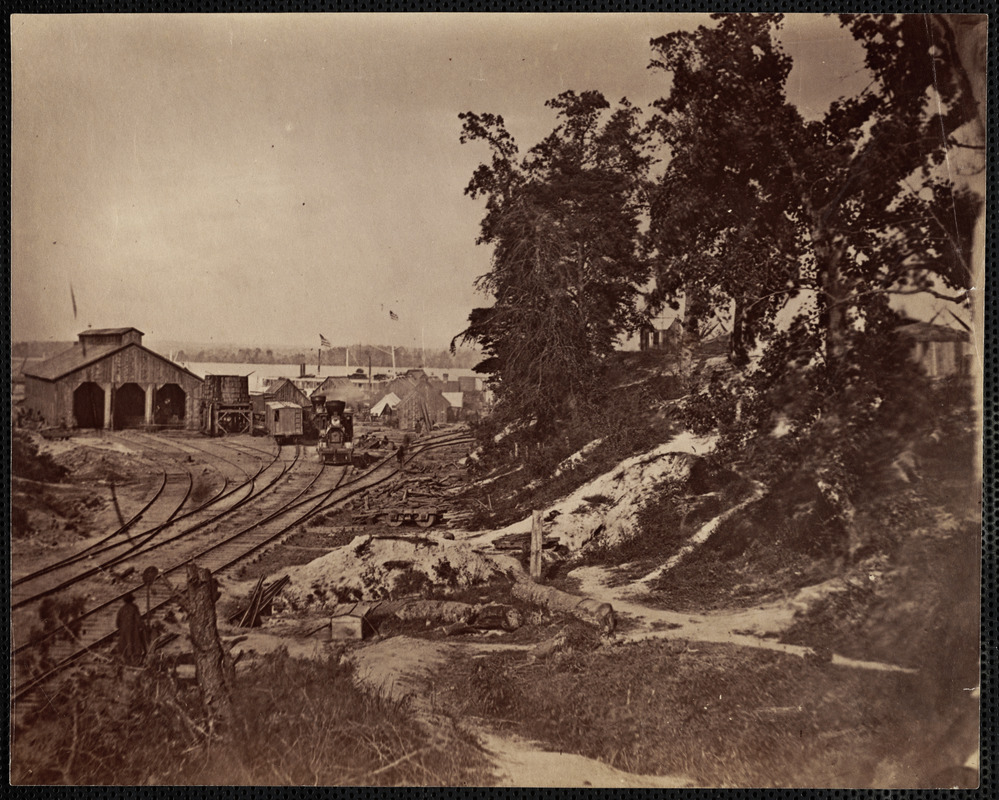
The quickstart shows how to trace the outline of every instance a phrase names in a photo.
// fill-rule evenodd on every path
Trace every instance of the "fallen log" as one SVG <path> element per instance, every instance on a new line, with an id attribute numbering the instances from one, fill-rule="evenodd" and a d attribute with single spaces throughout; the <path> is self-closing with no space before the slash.
<path id="1" fill-rule="evenodd" d="M 469 604 L 452 601 L 415 600 L 407 603 L 394 613 L 398 618 L 404 620 L 423 619 L 431 622 L 450 623 L 470 623 L 475 615 L 475 606 Z"/>
<path id="2" fill-rule="evenodd" d="M 514 607 L 501 604 L 490 604 L 483 606 L 477 607 L 471 624 L 478 629 L 501 629 L 509 632 L 518 629 L 522 624 L 522 618 L 520 612 Z"/>
<path id="3" fill-rule="evenodd" d="M 360 617 L 374 626 L 392 616 L 402 620 L 424 620 L 431 623 L 454 627 L 455 631 L 462 631 L 466 628 L 478 630 L 489 629 L 515 630 L 522 625 L 521 615 L 516 608 L 502 604 L 474 605 L 454 601 L 410 599 L 406 600 L 386 601 L 370 603 L 352 603 L 340 604 L 334 607 L 331 616 L 335 618 L 343 616 Z"/>
<path id="4" fill-rule="evenodd" d="M 512 595 L 517 598 L 562 613 L 566 613 L 596 626 L 606 633 L 613 632 L 616 622 L 613 608 L 610 604 L 593 599 L 576 596 L 551 587 L 524 580 L 518 580 L 512 588 Z"/>

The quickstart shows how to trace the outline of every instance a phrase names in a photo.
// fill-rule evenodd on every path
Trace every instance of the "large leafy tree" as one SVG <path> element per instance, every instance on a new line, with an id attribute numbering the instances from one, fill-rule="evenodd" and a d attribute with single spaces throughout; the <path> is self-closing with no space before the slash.
<path id="1" fill-rule="evenodd" d="M 538 432 L 545 433 L 557 422 L 581 410 L 593 392 L 593 379 L 601 358 L 611 351 L 618 336 L 638 325 L 637 297 L 650 272 L 643 252 L 640 225 L 650 162 L 636 109 L 623 99 L 614 111 L 599 92 L 566 92 L 546 104 L 557 113 L 558 125 L 522 158 L 500 115 L 464 113 L 461 142 L 486 142 L 492 151 L 491 162 L 479 165 L 465 191 L 468 196 L 487 200 L 478 243 L 492 247 L 491 270 L 477 280 L 477 287 L 493 299 L 492 305 L 472 310 L 466 330 L 456 338 L 478 343 L 487 358 L 477 368 L 492 375 L 501 419 L 536 419 Z"/>
<path id="2" fill-rule="evenodd" d="M 965 96 L 967 81 L 955 65 L 954 46 L 920 15 L 844 15 L 840 20 L 864 46 L 871 83 L 861 94 L 834 102 L 822 119 L 806 121 L 786 99 L 786 83 L 792 64 L 780 45 L 781 15 L 718 15 L 716 25 L 654 39 L 653 68 L 671 73 L 672 85 L 651 125 L 672 156 L 653 196 L 651 234 L 658 252 L 657 301 L 670 302 L 684 294 L 692 318 L 720 307 L 733 310 L 732 361 L 745 365 L 750 347 L 758 341 L 784 342 L 775 332 L 776 315 L 793 300 L 801 306 L 795 347 L 783 347 L 787 359 L 770 365 L 779 372 L 797 364 L 815 377 L 815 391 L 828 398 L 836 394 L 828 387 L 849 387 L 867 350 L 866 339 L 891 329 L 888 296 L 925 292 L 957 302 L 965 301 L 972 277 L 968 258 L 978 198 L 954 185 L 943 167 L 957 135 L 974 113 Z"/>
<path id="3" fill-rule="evenodd" d="M 806 120 L 787 99 L 786 86 L 792 63 L 780 46 L 781 15 L 718 16 L 714 25 L 655 39 L 653 68 L 670 73 L 673 83 L 650 125 L 671 156 L 652 196 L 650 237 L 656 250 L 656 301 L 676 303 L 682 295 L 691 321 L 720 308 L 734 312 L 730 359 L 744 370 L 729 379 L 718 377 L 687 406 L 688 420 L 703 429 L 721 429 L 723 452 L 742 453 L 770 474 L 808 475 L 851 532 L 852 495 L 880 453 L 890 455 L 908 421 L 918 416 L 919 397 L 912 389 L 918 379 L 893 333 L 898 319 L 889 302 L 891 295 L 924 293 L 965 304 L 972 281 L 970 250 L 979 198 L 951 181 L 946 161 L 975 114 L 952 38 L 921 15 L 843 15 L 840 21 L 863 46 L 870 84 L 862 93 L 835 101 L 821 119 Z M 758 344 L 763 357 L 749 366 L 750 348 Z M 768 437 L 778 424 L 786 434 L 778 441 Z"/>

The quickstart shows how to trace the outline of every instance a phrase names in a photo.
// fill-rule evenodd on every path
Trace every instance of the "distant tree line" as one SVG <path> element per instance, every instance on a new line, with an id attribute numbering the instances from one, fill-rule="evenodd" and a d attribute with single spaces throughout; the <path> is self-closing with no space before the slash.
<path id="1" fill-rule="evenodd" d="M 63 342 L 43 341 L 24 341 L 11 343 L 11 359 L 26 358 L 49 358 L 72 347 L 74 342 L 67 341 Z"/>

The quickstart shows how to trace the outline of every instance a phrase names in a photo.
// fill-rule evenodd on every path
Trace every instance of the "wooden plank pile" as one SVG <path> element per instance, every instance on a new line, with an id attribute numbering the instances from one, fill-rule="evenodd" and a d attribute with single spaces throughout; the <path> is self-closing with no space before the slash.
<path id="1" fill-rule="evenodd" d="M 441 478 L 431 475 L 416 475 L 370 491 L 363 496 L 360 508 L 352 508 L 351 521 L 356 524 L 369 524 L 380 521 L 387 516 L 424 512 L 431 508 L 435 519 L 430 522 L 425 512 L 420 519 L 428 524 L 422 526 L 427 527 L 450 516 L 455 505 L 453 495 L 461 490 L 460 479 L 449 477 Z M 404 521 L 411 521 L 407 515 Z"/>
<path id="2" fill-rule="evenodd" d="M 277 595 L 290 581 L 289 577 L 285 575 L 266 585 L 263 576 L 259 579 L 248 600 L 247 606 L 236 611 L 229 618 L 229 622 L 240 627 L 260 627 L 262 615 L 270 613 L 273 600 Z"/>

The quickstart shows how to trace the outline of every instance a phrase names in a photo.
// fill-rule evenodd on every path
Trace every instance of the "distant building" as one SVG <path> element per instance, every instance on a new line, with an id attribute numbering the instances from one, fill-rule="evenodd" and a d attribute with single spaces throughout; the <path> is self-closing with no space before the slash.
<path id="1" fill-rule="evenodd" d="M 311 407 L 309 396 L 290 379 L 286 379 L 271 387 L 267 392 L 269 400 L 294 403 L 302 407 Z"/>
<path id="2" fill-rule="evenodd" d="M 195 431 L 199 425 L 203 381 L 198 376 L 142 345 L 143 333 L 135 328 L 112 328 L 108 329 L 89 329 L 79 334 L 79 341 L 69 349 L 41 363 L 24 369 L 26 407 L 41 415 L 47 424 L 84 428 L 118 429 L 148 425 L 179 425 Z"/>
<path id="3" fill-rule="evenodd" d="M 669 325 L 664 328 L 657 327 L 650 323 L 641 327 L 639 333 L 639 347 L 641 351 L 652 350 L 671 350 L 677 348 L 682 340 L 683 332 L 682 324 L 679 317 L 675 317 Z"/>
<path id="4" fill-rule="evenodd" d="M 912 322 L 900 326 L 895 330 L 899 336 L 910 343 L 910 358 L 919 364 L 926 375 L 931 378 L 970 374 L 970 334 L 966 331 L 925 322 Z"/>
<path id="5" fill-rule="evenodd" d="M 395 410 L 399 423 L 400 429 L 415 429 L 418 420 L 425 430 L 430 430 L 435 424 L 443 424 L 447 422 L 451 404 L 430 382 L 424 375 L 400 401 Z"/>

